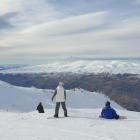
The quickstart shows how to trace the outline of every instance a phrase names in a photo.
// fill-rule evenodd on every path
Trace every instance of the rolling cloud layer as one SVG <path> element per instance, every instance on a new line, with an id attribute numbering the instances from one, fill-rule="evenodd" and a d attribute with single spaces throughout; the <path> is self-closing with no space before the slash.
<path id="1" fill-rule="evenodd" d="M 32 0 L 28 1 L 24 0 L 0 0 L 0 63 L 31 63 L 35 61 L 38 63 L 43 63 L 50 58 L 54 58 L 58 59 L 61 57 L 77 56 L 108 57 L 140 57 L 140 16 L 140 0 L 106 0 L 102 1 L 96 0 L 78 0 L 74 1 L 70 0 Z"/>

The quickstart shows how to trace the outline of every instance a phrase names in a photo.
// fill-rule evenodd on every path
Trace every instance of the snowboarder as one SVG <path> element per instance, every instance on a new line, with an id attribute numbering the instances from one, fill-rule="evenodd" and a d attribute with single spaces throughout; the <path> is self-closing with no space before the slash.
<path id="1" fill-rule="evenodd" d="M 109 119 L 119 119 L 120 117 L 116 112 L 110 105 L 110 103 L 108 100 L 105 104 L 105 106 L 102 110 L 101 115 L 102 118 Z"/>
<path id="2" fill-rule="evenodd" d="M 44 109 L 42 104 L 41 101 L 38 105 L 36 110 L 38 110 L 38 113 L 44 113 Z"/>
<path id="3" fill-rule="evenodd" d="M 56 89 L 52 97 L 52 101 L 53 101 L 55 97 L 56 106 L 55 107 L 55 112 L 54 117 L 57 118 L 58 118 L 60 105 L 60 103 L 64 111 L 64 116 L 67 117 L 67 112 L 66 105 L 65 100 L 66 102 L 66 92 L 63 86 L 64 86 L 64 83 L 63 82 L 59 82 L 59 84 Z"/>

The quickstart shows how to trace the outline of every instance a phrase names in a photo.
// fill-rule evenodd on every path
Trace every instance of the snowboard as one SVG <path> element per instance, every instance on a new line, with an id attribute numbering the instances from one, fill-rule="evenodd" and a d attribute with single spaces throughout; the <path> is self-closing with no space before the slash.
<path id="1" fill-rule="evenodd" d="M 119 116 L 119 119 L 127 119 L 127 116 Z"/>
<path id="2" fill-rule="evenodd" d="M 124 119 L 127 119 L 127 116 L 119 116 L 119 119 L 116 119 L 116 120 L 124 120 Z M 102 118 L 101 116 L 99 116 L 100 119 L 105 119 L 105 118 Z M 106 120 L 108 120 L 106 119 Z M 115 120 L 115 119 L 114 120 Z"/>
<path id="3" fill-rule="evenodd" d="M 60 116 L 57 118 L 56 118 L 53 116 L 49 117 L 46 118 L 48 119 L 56 119 L 69 118 L 78 118 L 91 119 L 91 120 L 94 119 L 98 120 L 99 119 L 105 119 L 101 117 L 100 116 L 96 118 L 97 117 L 87 117 L 75 116 L 71 116 L 63 117 L 65 116 Z M 127 119 L 127 116 L 119 116 L 119 119 L 117 120 L 122 120 Z"/>
<path id="4" fill-rule="evenodd" d="M 64 118 L 68 118 L 69 116 L 66 117 L 62 116 L 55 118 L 57 117 L 52 116 L 51 117 L 47 117 L 47 119 L 57 119 Z"/>
<path id="5" fill-rule="evenodd" d="M 57 118 L 56 118 L 53 116 L 46 118 L 49 119 L 56 119 L 69 118 L 82 119 L 92 119 L 90 120 L 95 119 L 100 119 L 97 117 L 98 118 L 92 117 L 87 117 L 75 116 L 66 116 L 68 117 L 61 116 Z"/>

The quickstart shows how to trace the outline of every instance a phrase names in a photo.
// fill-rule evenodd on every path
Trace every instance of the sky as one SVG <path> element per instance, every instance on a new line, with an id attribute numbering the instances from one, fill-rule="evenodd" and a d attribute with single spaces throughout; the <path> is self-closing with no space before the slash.
<path id="1" fill-rule="evenodd" d="M 140 0 L 0 0 L 0 64 L 31 64 L 35 63 L 40 64 L 48 62 L 48 60 L 58 60 L 67 58 L 71 57 L 82 57 L 84 58 L 89 57 L 93 58 L 116 57 L 140 57 Z"/>

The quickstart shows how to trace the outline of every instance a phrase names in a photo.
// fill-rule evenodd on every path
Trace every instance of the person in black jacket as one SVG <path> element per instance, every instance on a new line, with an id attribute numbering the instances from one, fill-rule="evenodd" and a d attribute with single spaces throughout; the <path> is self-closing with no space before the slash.
<path id="1" fill-rule="evenodd" d="M 44 113 L 44 109 L 42 104 L 41 101 L 38 105 L 36 110 L 38 110 L 38 113 Z"/>

